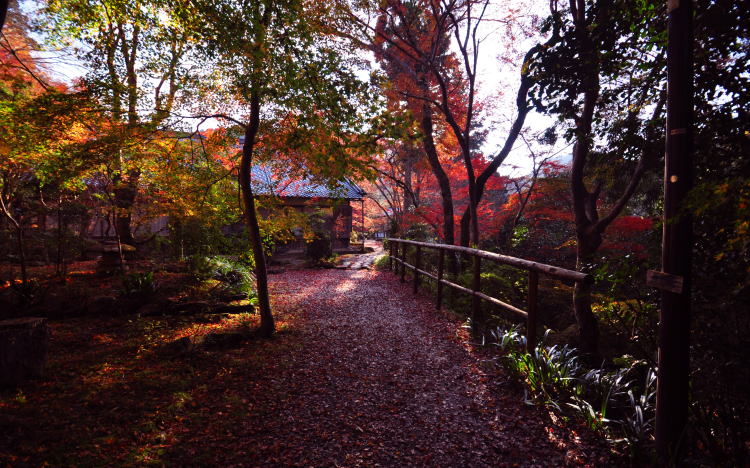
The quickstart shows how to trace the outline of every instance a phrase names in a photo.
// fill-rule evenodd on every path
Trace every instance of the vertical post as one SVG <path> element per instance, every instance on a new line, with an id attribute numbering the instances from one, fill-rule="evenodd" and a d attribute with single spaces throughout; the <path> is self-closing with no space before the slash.
<path id="1" fill-rule="evenodd" d="M 526 326 L 527 351 L 532 354 L 537 342 L 537 309 L 538 287 L 538 273 L 534 271 L 529 271 L 528 275 L 527 321 Z"/>
<path id="2" fill-rule="evenodd" d="M 483 328 L 484 322 L 482 314 L 480 299 L 477 295 L 472 295 L 472 310 L 471 314 L 472 320 L 472 332 L 474 336 L 479 336 L 481 333 Z M 472 291 L 476 292 L 480 291 L 481 285 L 480 281 L 481 277 L 481 264 L 480 257 L 476 255 L 472 255 L 473 259 L 473 270 Z"/>
<path id="3" fill-rule="evenodd" d="M 442 300 L 443 286 L 442 282 L 444 270 L 444 266 L 445 252 L 443 249 L 438 249 L 439 253 L 438 267 L 437 278 L 437 297 L 436 306 L 437 310 L 441 310 L 442 306 Z"/>
<path id="4" fill-rule="evenodd" d="M 391 271 L 395 271 L 394 268 L 394 264 L 396 264 L 395 259 L 394 261 L 395 255 L 395 248 L 396 244 L 393 240 L 389 240 L 390 253 L 389 258 L 389 266 Z"/>
<path id="5" fill-rule="evenodd" d="M 365 253 L 365 221 L 364 204 L 365 202 L 364 197 L 361 201 L 361 235 L 362 249 L 362 253 Z"/>
<path id="6" fill-rule="evenodd" d="M 655 431 L 657 452 L 660 464 L 681 464 L 688 414 L 690 313 L 692 230 L 692 218 L 683 213 L 683 201 L 692 186 L 692 154 L 693 80 L 692 49 L 693 45 L 692 22 L 693 9 L 692 0 L 668 0 L 667 89 L 667 118 L 664 187 L 664 215 L 662 249 L 662 269 L 664 273 L 682 278 L 683 286 L 679 292 L 662 290 L 659 322 L 658 375 Z"/>
<path id="7" fill-rule="evenodd" d="M 405 275 L 406 265 L 405 267 L 406 254 L 407 244 L 405 243 L 401 243 L 401 260 L 400 264 L 401 268 L 400 282 L 405 282 Z"/>
<path id="8" fill-rule="evenodd" d="M 421 269 L 421 246 L 417 245 L 415 252 L 415 261 L 414 265 L 415 267 L 414 272 L 413 293 L 417 294 L 419 283 L 420 278 L 418 270 Z"/>

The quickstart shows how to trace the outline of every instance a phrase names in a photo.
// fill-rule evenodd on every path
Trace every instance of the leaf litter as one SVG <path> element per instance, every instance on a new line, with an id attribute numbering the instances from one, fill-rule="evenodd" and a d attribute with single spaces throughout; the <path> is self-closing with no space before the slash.
<path id="1" fill-rule="evenodd" d="M 163 316 L 135 322 L 124 318 L 83 318 L 52 323 L 53 335 L 48 380 L 22 388 L 23 400 L 14 392 L 0 391 L 0 427 L 14 429 L 0 435 L 0 465 L 55 465 L 292 466 L 530 466 L 610 466 L 618 464 L 603 441 L 582 426 L 558 420 L 541 408 L 524 404 L 522 390 L 503 375 L 484 369 L 482 351 L 472 346 L 460 320 L 436 311 L 430 299 L 413 293 L 389 272 L 337 269 L 289 271 L 272 277 L 271 290 L 279 331 L 273 339 L 251 341 L 236 349 L 198 353 L 176 359 L 159 358 L 153 351 L 163 341 L 183 335 L 195 325 Z M 230 328 L 238 324 L 227 321 L 214 326 Z"/>

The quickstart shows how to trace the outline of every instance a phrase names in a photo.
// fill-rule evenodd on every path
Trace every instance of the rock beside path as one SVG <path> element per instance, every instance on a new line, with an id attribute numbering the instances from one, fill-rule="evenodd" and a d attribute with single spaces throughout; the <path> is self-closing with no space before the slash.
<path id="1" fill-rule="evenodd" d="M 45 318 L 26 317 L 15 319 L 0 321 L 0 386 L 17 386 L 30 379 L 43 377 L 49 343 L 49 329 Z"/>

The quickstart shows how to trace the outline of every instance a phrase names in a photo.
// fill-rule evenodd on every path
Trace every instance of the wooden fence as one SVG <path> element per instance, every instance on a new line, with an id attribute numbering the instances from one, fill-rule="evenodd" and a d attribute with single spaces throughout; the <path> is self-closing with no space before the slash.
<path id="1" fill-rule="evenodd" d="M 406 267 L 414 271 L 413 292 L 419 291 L 420 275 L 435 280 L 437 285 L 437 308 L 441 309 L 443 298 L 443 285 L 472 296 L 472 330 L 476 335 L 484 321 L 479 300 L 485 300 L 526 320 L 527 348 L 532 351 L 537 341 L 536 331 L 537 327 L 537 309 L 539 273 L 561 280 L 577 283 L 591 282 L 593 278 L 587 274 L 527 260 L 471 248 L 453 245 L 429 243 L 393 238 L 385 238 L 389 243 L 390 257 L 390 268 L 398 273 L 400 268 L 401 282 L 405 281 Z M 527 310 L 523 310 L 481 292 L 481 259 L 526 270 L 528 274 Z M 468 288 L 444 279 L 446 252 L 454 252 L 469 256 L 473 259 L 472 266 L 472 286 Z M 422 266 L 422 249 L 434 249 L 439 251 L 437 275 L 424 270 Z M 407 263 L 406 250 L 410 245 L 415 247 L 413 264 Z"/>

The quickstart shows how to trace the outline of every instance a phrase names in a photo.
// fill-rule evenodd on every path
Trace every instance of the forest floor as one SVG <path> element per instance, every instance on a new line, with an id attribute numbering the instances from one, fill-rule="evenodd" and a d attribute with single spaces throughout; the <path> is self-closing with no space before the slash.
<path id="1" fill-rule="evenodd" d="M 133 315 L 70 318 L 50 321 L 52 333 L 47 378 L 12 390 L 0 390 L 0 466 L 101 466 L 105 465 L 236 466 L 610 466 L 617 464 L 603 442 L 581 426 L 561 421 L 543 408 L 524 404 L 522 390 L 485 361 L 482 351 L 471 346 L 462 321 L 447 313 L 437 313 L 427 298 L 415 296 L 390 273 L 365 269 L 293 270 L 270 278 L 278 332 L 273 338 L 252 340 L 231 349 L 197 350 L 176 355 L 163 352 L 166 343 L 191 334 L 256 325 L 257 315 L 230 316 L 213 323 L 201 323 L 190 317 L 138 317 Z"/>

